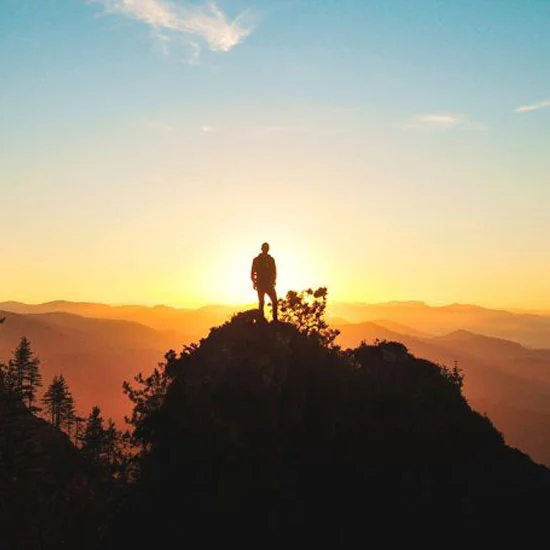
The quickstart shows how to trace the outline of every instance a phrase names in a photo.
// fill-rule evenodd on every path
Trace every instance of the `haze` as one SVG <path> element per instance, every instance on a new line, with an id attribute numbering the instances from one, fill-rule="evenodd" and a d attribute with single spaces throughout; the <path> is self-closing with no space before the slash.
<path id="1" fill-rule="evenodd" d="M 334 300 L 373 302 L 418 299 L 434 304 L 458 302 L 498 307 L 550 310 L 549 202 L 550 78 L 550 4 L 534 0 L 435 2 L 340 0 L 336 2 L 221 1 L 214 3 L 150 0 L 4 0 L 0 8 L 0 186 L 1 242 L 0 299 L 36 303 L 56 299 L 122 303 L 186 305 L 252 303 L 255 295 L 247 281 L 250 262 L 264 240 L 269 241 L 280 270 L 279 291 L 327 285 Z"/>

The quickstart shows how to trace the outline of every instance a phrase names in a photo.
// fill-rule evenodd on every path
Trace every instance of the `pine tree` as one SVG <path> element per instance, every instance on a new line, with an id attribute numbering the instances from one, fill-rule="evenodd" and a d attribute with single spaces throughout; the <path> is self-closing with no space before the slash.
<path id="1" fill-rule="evenodd" d="M 52 425 L 69 432 L 76 421 L 75 406 L 74 400 L 66 382 L 62 374 L 54 377 L 52 382 L 45 393 L 42 401 L 44 405 L 46 413 L 50 416 Z"/>
<path id="2" fill-rule="evenodd" d="M 75 418 L 74 424 L 73 441 L 75 445 L 80 446 L 82 439 L 84 427 L 84 424 L 86 420 L 85 418 L 77 415 Z"/>
<path id="3" fill-rule="evenodd" d="M 2 365 L 3 376 L 2 377 L 5 390 L 10 399 L 11 400 L 21 398 L 18 394 L 17 387 L 17 374 L 15 369 L 10 360 L 7 365 L 5 364 Z"/>
<path id="4" fill-rule="evenodd" d="M 82 438 L 83 432 L 83 425 L 86 419 L 82 417 L 75 414 L 68 424 L 67 429 L 67 433 L 73 442 L 76 446 L 80 446 Z"/>
<path id="5" fill-rule="evenodd" d="M 108 472 L 112 475 L 122 477 L 126 477 L 131 453 L 126 446 L 126 441 L 123 433 L 117 428 L 115 423 L 110 417 L 107 422 L 107 427 L 104 433 L 104 461 Z"/>
<path id="6" fill-rule="evenodd" d="M 116 462 L 117 454 L 119 433 L 113 420 L 109 419 L 107 423 L 107 427 L 104 431 L 104 450 L 105 458 L 107 462 L 112 463 Z"/>
<path id="7" fill-rule="evenodd" d="M 23 336 L 10 361 L 7 368 L 7 382 L 8 390 L 16 396 L 21 402 L 25 403 L 31 412 L 38 412 L 40 409 L 34 405 L 36 398 L 36 394 L 38 387 L 42 386 L 42 379 L 40 371 L 40 360 L 34 354 L 32 350 L 30 341 L 24 336 Z"/>
<path id="8" fill-rule="evenodd" d="M 130 453 L 126 453 L 126 442 L 123 435 L 111 418 L 107 420 L 106 427 L 99 407 L 95 406 L 87 419 L 83 436 L 81 438 L 81 452 L 95 465 L 101 468 L 109 475 L 120 477 L 125 477 L 127 473 L 127 469 Z"/>
<path id="9" fill-rule="evenodd" d="M 91 462 L 97 465 L 101 465 L 105 447 L 105 431 L 103 425 L 103 419 L 101 415 L 101 411 L 98 406 L 94 406 L 86 422 L 86 425 L 82 439 L 81 451 L 89 458 Z"/>

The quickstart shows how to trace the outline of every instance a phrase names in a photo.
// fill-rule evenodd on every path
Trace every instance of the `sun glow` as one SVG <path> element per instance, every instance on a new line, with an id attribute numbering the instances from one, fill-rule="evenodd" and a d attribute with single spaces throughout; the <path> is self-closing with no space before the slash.
<path id="1" fill-rule="evenodd" d="M 197 272 L 186 289 L 194 288 L 193 296 L 201 303 L 248 304 L 257 301 L 257 295 L 252 286 L 250 271 L 253 258 L 260 253 L 260 243 L 255 242 L 249 246 L 244 246 L 240 243 L 217 252 L 216 257 L 204 257 L 202 263 L 201 270 Z M 288 290 L 300 290 L 310 287 L 316 287 L 325 284 L 318 275 L 321 271 L 317 270 L 316 263 L 305 253 L 301 253 L 296 242 L 292 244 L 274 240 L 270 252 L 275 259 L 277 267 L 277 282 L 276 289 L 279 297 L 284 296 Z M 187 301 L 183 295 L 172 300 L 178 302 Z"/>

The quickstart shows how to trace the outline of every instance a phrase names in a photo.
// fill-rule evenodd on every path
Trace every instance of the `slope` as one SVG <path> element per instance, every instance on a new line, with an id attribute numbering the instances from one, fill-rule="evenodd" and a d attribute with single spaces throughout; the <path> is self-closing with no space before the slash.
<path id="1" fill-rule="evenodd" d="M 388 543 L 393 535 L 439 539 L 442 533 L 457 535 L 497 535 L 503 524 L 533 533 L 545 513 L 542 505 L 550 493 L 550 472 L 518 451 L 507 447 L 489 420 L 472 410 L 460 393 L 460 380 L 432 363 L 413 357 L 399 344 L 386 343 L 360 347 L 346 354 L 322 346 L 315 337 L 307 337 L 288 324 L 268 325 L 251 314 L 241 314 L 212 332 L 198 345 L 167 365 L 171 383 L 162 408 L 147 420 L 147 442 L 153 450 L 145 459 L 142 476 L 125 514 L 120 518 L 113 548 L 124 542 L 134 547 L 228 544 L 237 541 L 240 547 L 324 546 L 355 547 L 375 540 L 382 534 Z"/>
<path id="2" fill-rule="evenodd" d="M 488 413 L 509 443 L 527 452 L 536 460 L 550 465 L 550 446 L 547 442 L 547 423 L 539 421 L 550 414 L 550 363 L 543 352 L 526 348 L 517 343 L 462 331 L 439 337 L 423 339 L 393 332 L 372 323 L 340 325 L 341 334 L 336 342 L 345 347 L 354 347 L 362 341 L 389 340 L 403 342 L 412 353 L 440 364 L 454 365 L 456 361 L 465 374 L 464 392 L 469 402 L 481 411 Z"/>

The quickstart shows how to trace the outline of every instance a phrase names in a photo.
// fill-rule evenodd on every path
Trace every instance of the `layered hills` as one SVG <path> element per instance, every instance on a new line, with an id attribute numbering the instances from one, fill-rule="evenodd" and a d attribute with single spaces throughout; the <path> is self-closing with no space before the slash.
<path id="1" fill-rule="evenodd" d="M 476 333 L 517 342 L 529 347 L 538 348 L 550 348 L 550 315 L 490 309 L 474 305 L 454 304 L 443 306 L 430 306 L 420 302 L 390 302 L 378 304 L 334 304 L 331 308 L 331 313 L 352 323 L 357 323 L 385 319 L 402 324 L 432 335 L 442 335 L 461 329 Z"/>
<path id="2" fill-rule="evenodd" d="M 0 312 L 6 320 L 0 331 L 0 360 L 7 361 L 23 335 L 30 339 L 34 350 L 41 360 L 41 368 L 44 381 L 47 385 L 54 376 L 63 373 L 76 399 L 79 410 L 86 413 L 95 405 L 99 404 L 107 415 L 121 422 L 128 409 L 128 403 L 121 390 L 123 380 L 132 378 L 137 372 L 151 369 L 162 359 L 164 352 L 172 347 L 179 348 L 186 337 L 176 332 L 160 331 L 134 322 L 105 319 L 88 318 L 77 315 L 59 312 L 35 314 L 19 314 L 8 312 Z"/>
<path id="3" fill-rule="evenodd" d="M 342 332 L 336 343 L 344 347 L 354 347 L 364 340 L 371 343 L 378 339 L 402 342 L 417 356 L 451 366 L 457 362 L 466 375 L 464 389 L 465 396 L 474 408 L 489 415 L 509 443 L 527 452 L 537 461 L 550 464 L 550 446 L 546 429 L 550 416 L 550 317 L 521 312 L 508 312 L 461 305 L 431 307 L 419 302 L 376 304 L 334 304 L 331 308 L 333 323 Z M 0 304 L 0 308 L 7 319 L 0 332 L 0 360 L 6 361 L 22 335 L 27 335 L 43 362 L 43 373 L 46 380 L 63 371 L 83 413 L 98 403 L 106 415 L 114 418 L 120 423 L 129 410 L 129 403 L 120 390 L 123 380 L 129 380 L 138 372 L 148 372 L 161 360 L 168 349 L 180 350 L 182 345 L 197 341 L 208 333 L 208 328 L 228 320 L 236 307 L 214 306 L 196 309 L 179 309 L 167 307 L 118 306 L 60 301 L 37 305 L 8 302 Z M 511 334 L 513 338 L 507 340 L 501 334 Z"/>

